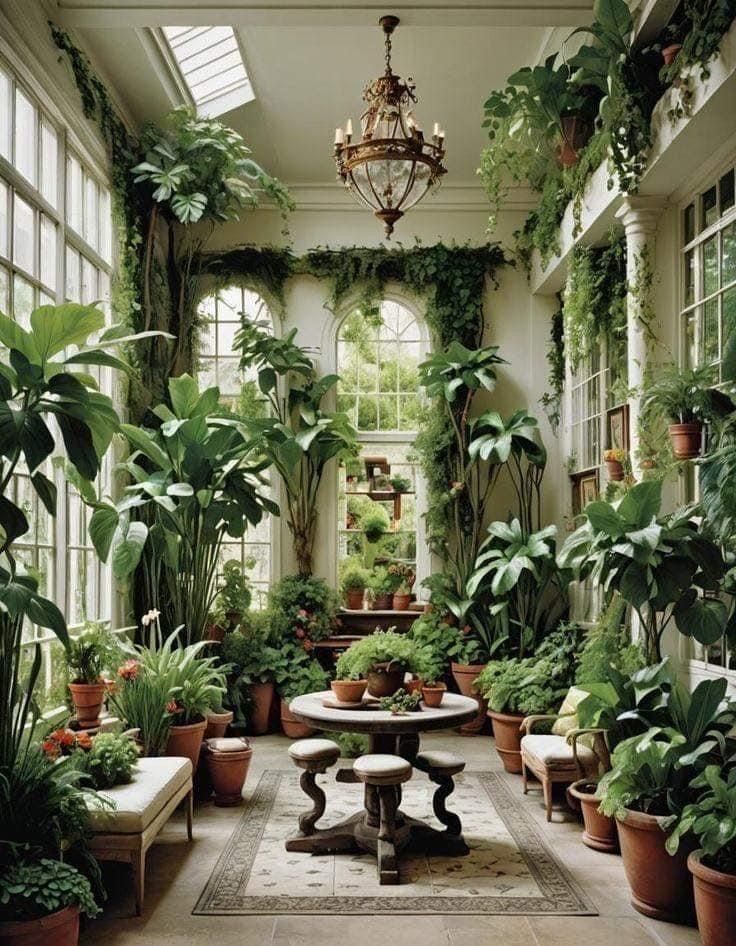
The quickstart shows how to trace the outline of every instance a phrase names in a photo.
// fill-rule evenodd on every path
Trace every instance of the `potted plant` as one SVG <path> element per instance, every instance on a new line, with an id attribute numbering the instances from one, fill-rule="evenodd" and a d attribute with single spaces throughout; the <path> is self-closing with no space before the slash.
<path id="1" fill-rule="evenodd" d="M 208 774 L 214 797 L 214 804 L 219 807 L 232 807 L 243 803 L 242 790 L 246 780 L 252 757 L 253 751 L 249 741 L 243 737 L 233 737 L 231 738 L 212 738 L 205 743 L 204 756 Z"/>
<path id="2" fill-rule="evenodd" d="M 619 482 L 624 480 L 624 462 L 626 458 L 626 451 L 620 448 L 609 448 L 604 451 L 603 458 L 606 465 L 607 476 L 610 481 Z"/>
<path id="3" fill-rule="evenodd" d="M 400 634 L 391 628 L 385 631 L 377 630 L 372 634 L 352 643 L 348 649 L 341 654 L 337 661 L 336 674 L 338 680 L 349 680 L 366 677 L 368 694 L 376 697 L 384 697 L 392 695 L 403 686 L 405 672 L 417 672 L 420 662 L 415 642 L 405 634 Z"/>
<path id="4" fill-rule="evenodd" d="M 225 709 L 222 701 L 219 705 L 210 707 L 205 714 L 206 718 L 206 726 L 204 734 L 204 740 L 211 738 L 220 738 L 225 737 L 228 728 L 232 723 L 234 719 L 234 711 L 230 709 Z"/>
<path id="5" fill-rule="evenodd" d="M 235 715 L 235 720 L 240 727 L 247 727 L 252 735 L 263 735 L 269 731 L 275 692 L 275 681 L 277 676 L 286 671 L 282 647 L 276 647 L 273 643 L 273 615 L 268 612 L 249 612 L 239 629 L 226 635 L 222 643 L 219 656 L 226 670 L 227 691 L 225 701 Z"/>
<path id="6" fill-rule="evenodd" d="M 686 805 L 680 815 L 666 826 L 672 828 L 666 842 L 667 852 L 676 857 L 682 840 L 693 834 L 699 847 L 688 855 L 688 868 L 693 877 L 694 895 L 698 926 L 703 946 L 734 946 L 736 942 L 736 768 L 732 764 L 724 769 L 717 765 L 710 765 L 691 782 L 691 788 L 698 792 L 695 800 Z"/>
<path id="7" fill-rule="evenodd" d="M 393 594 L 395 589 L 398 585 L 397 577 L 389 573 L 387 568 L 383 566 L 377 566 L 374 570 L 369 579 L 369 586 L 373 593 L 372 610 L 391 610 L 393 606 Z"/>
<path id="8" fill-rule="evenodd" d="M 656 411 L 669 419 L 669 433 L 675 458 L 681 460 L 696 458 L 701 452 L 704 422 L 713 414 L 713 368 L 707 365 L 683 370 L 673 363 L 659 368 L 655 378 L 647 385 L 642 402 L 642 413 L 646 416 Z"/>
<path id="9" fill-rule="evenodd" d="M 129 658 L 117 669 L 117 679 L 109 689 L 108 700 L 116 715 L 130 728 L 137 732 L 136 738 L 144 756 L 159 756 L 163 754 L 168 740 L 171 718 L 166 708 L 170 698 L 170 688 L 168 680 L 151 672 L 136 658 Z"/>
<path id="10" fill-rule="evenodd" d="M 476 699 L 478 706 L 478 713 L 475 719 L 460 727 L 458 731 L 463 735 L 469 736 L 479 734 L 487 724 L 488 703 L 479 691 L 476 682 L 486 665 L 488 652 L 479 637 L 467 623 L 461 626 L 448 626 L 447 638 L 452 642 L 448 648 L 451 674 L 461 694 Z"/>
<path id="11" fill-rule="evenodd" d="M 364 594 L 369 582 L 369 574 L 366 569 L 358 565 L 350 565 L 342 571 L 341 578 L 341 588 L 345 598 L 347 608 L 351 610 L 362 610 Z"/>
<path id="12" fill-rule="evenodd" d="M 363 513 L 361 520 L 361 527 L 367 542 L 372 545 L 377 544 L 390 527 L 390 522 L 388 514 L 384 508 L 379 503 L 375 503 Z"/>
<path id="13" fill-rule="evenodd" d="M 250 608 L 252 599 L 252 589 L 248 577 L 244 571 L 243 565 L 239 560 L 231 559 L 225 562 L 222 572 L 222 581 L 219 587 L 216 602 L 217 607 L 216 614 L 222 621 L 226 630 L 234 630 L 240 623 L 243 617 Z M 251 558 L 245 567 L 253 567 L 256 561 Z"/>
<path id="14" fill-rule="evenodd" d="M 410 479 L 400 474 L 395 474 L 389 478 L 390 485 L 396 493 L 402 494 L 411 491 L 412 483 Z"/>
<path id="15" fill-rule="evenodd" d="M 309 656 L 304 656 L 299 662 L 289 661 L 288 676 L 278 687 L 280 699 L 280 716 L 282 729 L 285 735 L 292 739 L 306 738 L 314 734 L 314 730 L 292 714 L 289 705 L 293 699 L 304 694 L 324 691 L 327 687 L 329 676 L 317 660 Z"/>
<path id="16" fill-rule="evenodd" d="M 582 839 L 584 844 L 592 849 L 607 853 L 615 853 L 619 851 L 618 835 L 615 818 L 603 814 L 600 810 L 599 780 L 584 778 L 573 783 L 567 788 L 568 795 L 574 799 L 580 807 L 583 818 L 584 828 Z"/>
<path id="17" fill-rule="evenodd" d="M 70 639 L 65 652 L 67 667 L 72 679 L 68 685 L 75 708 L 77 722 L 80 728 L 85 729 L 93 728 L 99 725 L 99 715 L 106 695 L 106 687 L 102 671 L 112 668 L 120 661 L 120 646 L 112 634 L 100 624 L 89 623 L 77 637 Z"/>
<path id="18" fill-rule="evenodd" d="M 692 882 L 687 867 L 687 858 L 696 846 L 692 834 L 684 841 L 684 824 L 676 854 L 669 856 L 666 845 L 673 815 L 680 815 L 696 795 L 690 783 L 711 764 L 722 765 L 733 753 L 735 743 L 730 731 L 736 718 L 735 706 L 726 697 L 727 680 L 703 680 L 691 694 L 680 683 L 674 683 L 667 707 L 669 725 L 655 726 L 643 734 L 624 739 L 613 751 L 610 770 L 600 780 L 601 812 L 616 816 L 624 866 L 632 894 L 632 904 L 636 910 L 648 916 L 671 921 L 691 920 L 694 912 Z"/>
<path id="19" fill-rule="evenodd" d="M 100 732 L 90 740 L 88 747 L 79 748 L 77 762 L 80 768 L 88 775 L 95 790 L 103 790 L 131 782 L 135 768 L 139 758 L 138 748 L 130 735 L 126 733 Z"/>
<path id="20" fill-rule="evenodd" d="M 80 912 L 94 918 L 100 911 L 94 900 L 89 881 L 73 866 L 60 860 L 42 858 L 35 863 L 22 861 L 0 871 L 0 942 L 5 946 L 77 946 L 79 935 L 79 922 Z"/>
<path id="21" fill-rule="evenodd" d="M 408 610 L 410 604 L 412 599 L 412 595 L 410 587 L 403 578 L 399 585 L 394 592 L 392 598 L 392 606 L 393 610 L 402 611 Z"/>

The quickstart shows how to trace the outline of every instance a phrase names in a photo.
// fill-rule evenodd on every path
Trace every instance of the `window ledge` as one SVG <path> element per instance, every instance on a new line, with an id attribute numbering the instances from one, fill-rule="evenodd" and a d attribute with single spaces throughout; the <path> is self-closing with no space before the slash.
<path id="1" fill-rule="evenodd" d="M 736 22 L 723 38 L 719 54 L 710 64 L 710 77 L 702 83 L 697 75 L 693 82 L 693 95 L 690 115 L 671 122 L 667 114 L 677 101 L 678 89 L 670 88 L 656 105 L 652 119 L 654 142 L 646 170 L 641 180 L 638 193 L 645 196 L 669 196 L 704 164 L 722 142 L 726 141 L 736 129 L 736 114 L 732 106 L 736 98 Z M 592 174 L 583 197 L 580 233 L 573 237 L 574 222 L 571 202 L 567 207 L 560 228 L 561 253 L 550 260 L 543 269 L 538 251 L 533 254 L 530 284 L 533 293 L 548 294 L 560 291 L 565 284 L 569 255 L 578 242 L 593 245 L 603 240 L 615 219 L 615 215 L 625 198 L 616 186 L 608 189 L 607 161 Z"/>

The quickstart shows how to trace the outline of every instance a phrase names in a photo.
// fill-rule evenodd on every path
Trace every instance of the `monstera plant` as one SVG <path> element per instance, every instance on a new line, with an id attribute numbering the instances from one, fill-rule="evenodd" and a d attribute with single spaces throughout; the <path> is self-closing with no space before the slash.
<path id="1" fill-rule="evenodd" d="M 652 480 L 635 484 L 622 499 L 611 503 L 601 500 L 590 502 L 584 511 L 585 521 L 566 541 L 557 560 L 561 567 L 571 569 L 578 578 L 592 577 L 593 583 L 608 592 L 617 591 L 638 616 L 647 658 L 653 664 L 661 659 L 661 639 L 672 620 L 680 632 L 705 645 L 715 643 L 726 630 L 729 615 L 726 606 L 716 595 L 726 572 L 720 549 L 703 534 L 691 508 L 680 510 L 669 516 L 658 517 L 661 505 L 661 482 Z"/>
<path id="2" fill-rule="evenodd" d="M 249 419 L 248 423 L 266 463 L 275 467 L 281 477 L 286 497 L 286 518 L 292 535 L 299 574 L 308 577 L 312 572 L 312 552 L 317 521 L 317 496 L 323 475 L 330 461 L 357 455 L 356 433 L 346 414 L 322 409 L 322 401 L 338 382 L 337 374 L 318 378 L 314 366 L 304 350 L 295 343 L 296 328 L 280 339 L 270 336 L 259 323 L 249 323 L 239 331 L 234 344 L 241 352 L 241 365 L 257 369 L 259 387 L 269 407 L 269 416 Z"/>
<path id="3" fill-rule="evenodd" d="M 201 392 L 195 380 L 187 375 L 169 380 L 170 407 L 161 404 L 153 410 L 158 426 L 145 429 L 125 424 L 120 426 L 133 452 L 123 467 L 133 481 L 119 503 L 87 497 L 94 510 L 90 523 L 90 536 L 101 559 L 111 557 L 113 573 L 119 580 L 130 576 L 141 562 L 149 605 L 159 606 L 170 629 L 184 625 L 183 642 L 188 645 L 201 639 L 217 590 L 217 569 L 224 540 L 241 538 L 249 526 L 258 524 L 265 513 L 279 514 L 278 506 L 265 495 L 264 461 L 254 448 L 248 431 L 241 420 L 219 409 L 219 388 L 213 387 Z"/>

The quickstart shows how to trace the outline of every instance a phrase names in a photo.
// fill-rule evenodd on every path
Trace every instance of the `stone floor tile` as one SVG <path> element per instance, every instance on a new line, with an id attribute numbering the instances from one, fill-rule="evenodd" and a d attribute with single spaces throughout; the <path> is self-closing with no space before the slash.
<path id="1" fill-rule="evenodd" d="M 653 936 L 637 919 L 616 917 L 598 917 L 530 917 L 529 922 L 537 943 L 542 946 L 608 946 L 660 946 Z"/>

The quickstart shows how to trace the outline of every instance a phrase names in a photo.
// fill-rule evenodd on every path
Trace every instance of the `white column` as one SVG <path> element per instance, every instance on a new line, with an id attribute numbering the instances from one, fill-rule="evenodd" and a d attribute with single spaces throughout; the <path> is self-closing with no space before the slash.
<path id="1" fill-rule="evenodd" d="M 627 311 L 628 385 L 632 392 L 629 398 L 629 429 L 631 462 L 635 478 L 639 479 L 641 474 L 637 453 L 639 442 L 639 406 L 645 369 L 652 350 L 654 330 L 653 287 L 642 282 L 648 274 L 653 275 L 655 263 L 655 235 L 658 221 L 666 202 L 664 198 L 648 196 L 631 196 L 626 199 L 616 215 L 621 221 L 625 230 L 627 257 Z"/>

